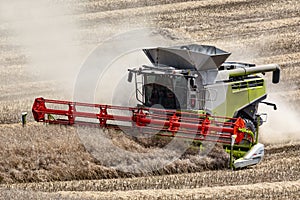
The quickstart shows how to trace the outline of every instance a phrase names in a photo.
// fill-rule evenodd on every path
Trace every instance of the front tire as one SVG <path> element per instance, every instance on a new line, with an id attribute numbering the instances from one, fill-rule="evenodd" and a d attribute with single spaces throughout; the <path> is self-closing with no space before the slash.
<path id="1" fill-rule="evenodd" d="M 247 144 L 252 143 L 253 145 L 256 141 L 256 138 L 257 130 L 253 122 L 254 121 L 249 120 L 251 119 L 246 118 L 242 119 L 244 120 L 246 129 L 247 129 L 253 132 L 254 136 L 254 138 L 250 137 L 252 136 L 246 133 L 245 134 L 244 138 L 241 143 L 243 144 Z"/>

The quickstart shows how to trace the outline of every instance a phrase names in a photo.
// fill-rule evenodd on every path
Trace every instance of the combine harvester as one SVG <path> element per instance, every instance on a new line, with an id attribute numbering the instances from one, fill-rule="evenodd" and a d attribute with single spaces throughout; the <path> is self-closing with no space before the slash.
<path id="1" fill-rule="evenodd" d="M 266 115 L 258 113 L 258 104 L 263 103 L 273 106 L 275 110 L 277 105 L 263 101 L 267 97 L 265 79 L 259 75 L 268 72 L 273 72 L 272 82 L 275 84 L 279 82 L 280 74 L 280 67 L 275 64 L 256 66 L 252 64 L 233 62 L 224 62 L 231 54 L 213 46 L 192 44 L 187 46 L 163 47 L 142 49 L 153 65 L 144 65 L 136 69 L 129 69 L 128 79 L 130 83 L 134 78 L 135 86 L 136 100 L 140 102 L 136 107 L 127 107 L 110 105 L 83 103 L 36 98 L 32 108 L 34 119 L 38 122 L 44 122 L 54 124 L 72 125 L 76 124 L 80 125 L 95 124 L 90 119 L 96 119 L 98 126 L 105 128 L 120 128 L 121 124 L 131 131 L 137 131 L 143 134 L 150 134 L 165 137 L 173 137 L 198 141 L 209 141 L 223 144 L 224 150 L 230 154 L 230 168 L 242 168 L 259 163 L 264 155 L 264 145 L 258 142 L 259 127 L 263 122 L 261 115 Z M 79 111 L 79 108 L 97 109 L 97 112 Z M 66 109 L 52 108 L 58 105 L 65 105 Z M 158 108 L 157 104 L 163 107 Z"/>

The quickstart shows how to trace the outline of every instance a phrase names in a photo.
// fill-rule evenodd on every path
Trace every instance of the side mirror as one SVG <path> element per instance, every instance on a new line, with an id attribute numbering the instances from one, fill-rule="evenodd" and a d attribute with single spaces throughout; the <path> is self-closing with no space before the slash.
<path id="1" fill-rule="evenodd" d="M 196 87 L 194 78 L 191 78 L 190 80 L 190 84 L 191 88 L 195 89 Z"/>
<path id="2" fill-rule="evenodd" d="M 276 68 L 275 72 L 274 70 L 273 72 L 272 79 L 272 83 L 275 84 L 279 83 L 280 79 L 280 68 Z"/>
<path id="3" fill-rule="evenodd" d="M 127 78 L 128 82 L 132 82 L 133 73 L 130 71 L 128 74 L 128 80 Z"/>

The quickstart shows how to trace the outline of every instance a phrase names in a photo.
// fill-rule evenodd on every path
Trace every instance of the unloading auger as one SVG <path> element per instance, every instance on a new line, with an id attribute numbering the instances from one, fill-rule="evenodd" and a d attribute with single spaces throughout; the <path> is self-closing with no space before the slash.
<path id="1" fill-rule="evenodd" d="M 273 72 L 272 82 L 276 84 L 280 78 L 280 67 L 275 64 L 257 66 L 253 64 L 234 62 L 224 62 L 231 54 L 213 46 L 192 44 L 183 46 L 150 48 L 142 50 L 151 62 L 151 65 L 144 65 L 138 68 L 128 69 L 128 82 L 135 80 L 136 99 L 140 103 L 136 106 L 130 107 L 76 102 L 36 98 L 32 108 L 34 119 L 38 122 L 44 122 L 53 124 L 76 125 L 96 125 L 102 128 L 126 129 L 144 134 L 157 135 L 163 137 L 173 137 L 196 141 L 207 141 L 221 143 L 226 151 L 231 155 L 230 167 L 241 168 L 259 163 L 264 155 L 264 145 L 258 142 L 259 127 L 263 122 L 261 115 L 257 112 L 259 103 L 271 104 L 276 110 L 276 105 L 268 102 L 264 102 L 267 96 L 265 79 L 260 75 L 269 72 Z M 157 103 L 164 108 L 157 108 Z"/>

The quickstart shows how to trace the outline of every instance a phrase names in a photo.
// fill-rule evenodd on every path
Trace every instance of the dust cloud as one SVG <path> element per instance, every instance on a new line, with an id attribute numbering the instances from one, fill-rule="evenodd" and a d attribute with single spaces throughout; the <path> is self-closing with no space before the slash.
<path id="1" fill-rule="evenodd" d="M 134 90 L 134 82 L 128 84 L 127 80 L 128 68 L 138 68 L 145 64 L 150 64 L 150 63 L 142 51 L 142 48 L 161 46 L 166 46 L 174 44 L 177 42 L 165 37 L 152 28 L 137 28 L 139 29 L 125 30 L 107 39 L 101 43 L 92 51 L 83 64 L 77 77 L 74 92 L 74 98 L 77 101 L 101 103 L 119 105 L 129 105 L 128 101 L 133 102 Z"/>
<path id="2" fill-rule="evenodd" d="M 268 106 L 260 105 L 260 111 L 268 113 L 267 122 L 261 126 L 261 132 L 260 136 L 263 143 L 283 143 L 296 141 L 300 141 L 300 128 L 299 124 L 300 118 L 300 114 L 295 107 L 295 106 L 289 103 L 287 99 L 280 98 L 280 96 L 275 94 L 271 93 L 266 101 L 272 102 L 277 104 L 277 110 L 273 110 L 273 108 Z"/>
<path id="3" fill-rule="evenodd" d="M 29 74 L 37 80 L 65 80 L 74 78 L 85 54 L 82 54 L 80 45 L 76 44 L 74 41 L 78 29 L 76 21 L 71 15 L 72 11 L 70 7 L 65 6 L 63 2 L 56 3 L 52 1 L 44 0 L 28 0 L 24 1 L 14 0 L 0 0 L 0 18 L 1 22 L 6 24 L 13 33 L 12 41 L 15 45 L 20 47 L 28 62 L 26 68 Z"/>
<path id="4" fill-rule="evenodd" d="M 134 27 L 142 24 L 147 27 L 147 19 L 136 19 L 136 25 L 116 23 L 102 21 L 97 25 L 102 29 L 96 28 L 92 30 L 106 33 L 109 32 L 108 36 L 117 35 L 116 37 L 108 38 L 97 38 L 95 44 L 84 44 L 83 34 L 88 32 L 82 26 L 79 15 L 75 13 L 75 7 L 72 11 L 72 4 L 68 1 L 34 0 L 19 1 L 17 0 L 0 0 L 0 19 L 1 23 L 5 23 L 14 34 L 12 41 L 15 45 L 20 47 L 28 62 L 26 66 L 26 71 L 31 78 L 35 81 L 56 80 L 64 82 L 58 87 L 74 92 L 73 100 L 79 101 L 101 103 L 111 103 L 117 84 L 119 89 L 124 87 L 129 88 L 122 81 L 127 74 L 127 68 L 135 67 L 146 62 L 139 62 L 144 59 L 138 54 L 138 58 L 128 57 L 124 53 L 143 47 L 162 46 L 171 42 L 165 42 L 165 38 L 157 36 L 163 33 L 151 33 L 142 29 L 137 36 L 127 36 Z M 86 37 L 92 37 L 89 33 Z M 97 87 L 100 91 L 95 92 Z M 171 34 L 165 31 L 164 34 Z M 89 38 L 86 40 L 94 40 Z"/>

